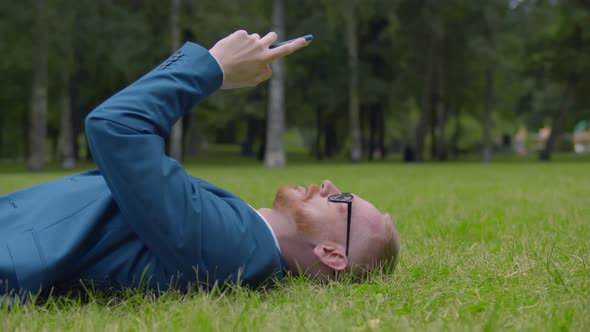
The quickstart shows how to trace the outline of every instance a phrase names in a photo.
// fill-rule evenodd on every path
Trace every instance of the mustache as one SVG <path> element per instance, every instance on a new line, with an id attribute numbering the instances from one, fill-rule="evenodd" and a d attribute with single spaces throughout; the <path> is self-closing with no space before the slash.
<path id="1" fill-rule="evenodd" d="M 304 188 L 300 186 L 286 185 L 280 186 L 277 190 L 274 202 L 273 203 L 273 208 L 289 206 L 293 207 L 296 206 L 302 202 L 306 202 L 313 198 L 313 196 L 321 190 L 317 184 L 310 184 L 306 190 L 304 197 L 293 201 L 292 195 L 288 193 L 292 191 L 298 191 Z"/>
<path id="2" fill-rule="evenodd" d="M 303 199 L 303 201 L 307 201 L 311 199 L 315 194 L 319 192 L 319 186 L 316 184 L 311 184 L 308 188 L 305 196 Z"/>

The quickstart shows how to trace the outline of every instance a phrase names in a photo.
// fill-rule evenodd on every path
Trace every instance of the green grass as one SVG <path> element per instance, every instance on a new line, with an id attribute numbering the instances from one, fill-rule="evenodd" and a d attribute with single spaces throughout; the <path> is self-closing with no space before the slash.
<path id="1" fill-rule="evenodd" d="M 329 178 L 342 190 L 352 191 L 395 215 L 402 238 L 401 263 L 394 275 L 373 275 L 367 283 L 336 282 L 320 285 L 301 278 L 290 278 L 270 291 L 258 292 L 237 288 L 224 292 L 180 294 L 171 293 L 158 298 L 127 292 L 114 299 L 94 291 L 90 300 L 82 303 L 76 298 L 50 298 L 47 302 L 1 309 L 0 331 L 63 330 L 88 331 L 166 330 L 215 331 L 269 331 L 298 330 L 302 331 L 429 330 L 569 330 L 582 331 L 590 329 L 590 164 L 582 162 L 556 162 L 552 163 L 501 163 L 486 165 L 463 163 L 412 165 L 390 164 L 332 164 L 296 165 L 282 170 L 266 170 L 257 165 L 233 166 L 189 166 L 190 172 L 234 192 L 256 207 L 270 205 L 276 186 L 286 183 L 305 184 Z M 40 174 L 14 172 L 0 174 L 0 194 L 64 175 L 59 172 Z"/>

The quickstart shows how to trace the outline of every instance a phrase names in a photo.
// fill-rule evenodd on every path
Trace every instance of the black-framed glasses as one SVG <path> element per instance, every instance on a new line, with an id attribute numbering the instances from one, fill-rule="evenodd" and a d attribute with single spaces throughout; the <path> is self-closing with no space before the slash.
<path id="1" fill-rule="evenodd" d="M 350 232 L 351 216 L 352 202 L 354 197 L 351 193 L 347 192 L 343 192 L 343 193 L 331 195 L 328 198 L 330 202 L 339 203 L 343 203 L 347 204 L 347 222 L 346 243 L 346 257 L 348 257 L 349 247 Z"/>

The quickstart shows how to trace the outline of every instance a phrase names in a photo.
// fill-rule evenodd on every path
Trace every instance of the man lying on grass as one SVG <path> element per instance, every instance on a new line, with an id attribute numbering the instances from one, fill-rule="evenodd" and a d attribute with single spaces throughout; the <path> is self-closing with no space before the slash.
<path id="1" fill-rule="evenodd" d="M 388 262 L 395 264 L 399 249 L 399 238 L 392 218 L 358 196 L 341 192 L 329 181 L 307 187 L 284 186 L 279 188 L 272 208 L 263 208 L 257 211 L 234 195 L 200 179 L 188 175 L 182 165 L 165 155 L 164 142 L 173 124 L 196 105 L 218 89 L 254 86 L 271 76 L 270 63 L 303 47 L 306 41 L 302 39 L 271 49 L 278 36 L 271 32 L 263 37 L 239 30 L 216 43 L 209 51 L 194 43 L 188 43 L 159 66 L 97 107 L 86 119 L 86 131 L 90 147 L 98 169 L 42 184 L 0 197 L 0 294 L 67 290 L 83 281 L 91 281 L 96 287 L 110 289 L 141 287 L 163 291 L 171 287 L 184 289 L 193 283 L 206 288 L 218 283 L 239 283 L 255 287 L 272 280 L 280 280 L 286 271 L 302 272 L 313 278 L 330 279 L 344 271 L 359 274 Z"/>

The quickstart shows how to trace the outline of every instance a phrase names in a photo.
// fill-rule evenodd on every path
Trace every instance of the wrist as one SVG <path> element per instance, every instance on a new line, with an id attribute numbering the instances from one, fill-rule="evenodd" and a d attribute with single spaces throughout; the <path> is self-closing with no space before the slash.
<path id="1" fill-rule="evenodd" d="M 225 82 L 225 72 L 223 66 L 222 67 L 221 63 L 214 54 L 209 51 L 209 53 L 211 56 L 215 61 L 219 67 L 219 68 L 222 73 L 222 87 Z"/>

